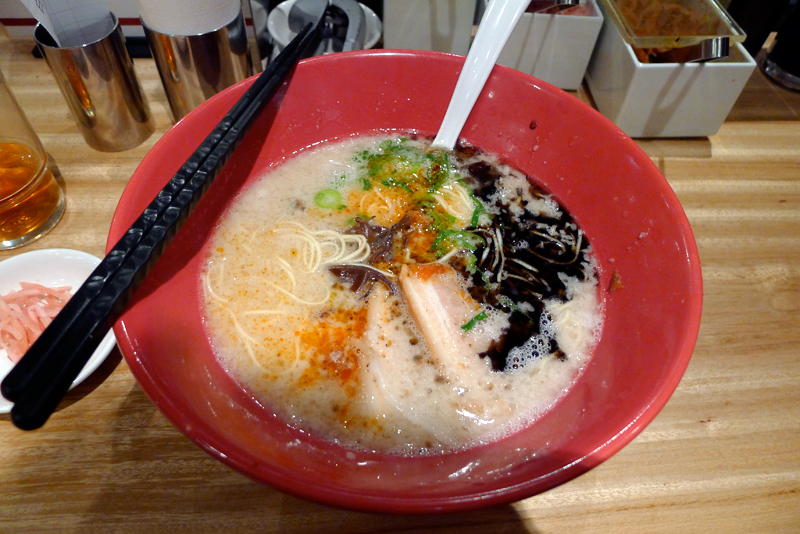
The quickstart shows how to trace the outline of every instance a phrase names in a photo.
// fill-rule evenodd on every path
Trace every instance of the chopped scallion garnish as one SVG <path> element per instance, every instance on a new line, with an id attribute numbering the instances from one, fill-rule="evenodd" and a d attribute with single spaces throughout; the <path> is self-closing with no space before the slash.
<path id="1" fill-rule="evenodd" d="M 437 252 L 445 252 L 453 246 L 463 249 L 468 249 L 473 251 L 477 249 L 478 245 L 485 244 L 485 240 L 480 236 L 470 232 L 466 231 L 442 229 L 432 243 L 431 250 Z M 450 244 L 450 248 L 445 246 Z"/>
<path id="2" fill-rule="evenodd" d="M 314 198 L 314 202 L 321 208 L 328 209 L 333 209 L 342 205 L 342 196 L 338 191 L 331 189 L 327 189 L 317 192 Z"/>
<path id="3" fill-rule="evenodd" d="M 475 327 L 479 323 L 487 319 L 488 319 L 488 313 L 482 311 L 476 315 L 465 324 L 461 326 L 462 330 L 469 331 Z"/>
<path id="4" fill-rule="evenodd" d="M 477 227 L 479 224 L 481 214 L 485 213 L 489 215 L 485 207 L 482 202 L 475 194 L 470 187 L 465 185 L 465 188 L 473 202 L 475 206 L 472 216 L 470 225 L 473 227 Z"/>

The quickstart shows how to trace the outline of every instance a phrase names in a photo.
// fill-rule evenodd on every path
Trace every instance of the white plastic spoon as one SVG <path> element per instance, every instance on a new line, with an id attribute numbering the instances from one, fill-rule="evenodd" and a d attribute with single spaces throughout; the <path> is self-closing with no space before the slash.
<path id="1" fill-rule="evenodd" d="M 529 4 L 531 0 L 492 0 L 489 5 L 480 24 L 466 59 L 444 118 L 433 144 L 434 147 L 452 150 L 460 133 L 498 58 L 511 33 Z"/>

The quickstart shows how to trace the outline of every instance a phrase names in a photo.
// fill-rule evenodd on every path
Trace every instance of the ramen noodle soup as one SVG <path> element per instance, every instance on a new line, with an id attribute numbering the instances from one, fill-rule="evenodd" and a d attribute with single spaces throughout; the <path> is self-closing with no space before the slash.
<path id="1" fill-rule="evenodd" d="M 588 360 L 602 325 L 594 263 L 588 241 L 566 210 L 525 175 L 472 147 L 458 147 L 453 153 L 430 148 L 430 140 L 411 138 L 359 138 L 304 151 L 275 167 L 236 198 L 212 234 L 202 279 L 207 333 L 223 367 L 260 402 L 296 428 L 355 449 L 401 454 L 434 454 L 475 446 L 515 432 L 547 411 L 566 392 Z"/>

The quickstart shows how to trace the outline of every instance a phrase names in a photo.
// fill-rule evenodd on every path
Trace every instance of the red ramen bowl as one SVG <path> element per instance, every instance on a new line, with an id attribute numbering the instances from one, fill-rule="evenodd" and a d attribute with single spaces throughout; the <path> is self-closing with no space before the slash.
<path id="1" fill-rule="evenodd" d="M 626 445 L 654 418 L 676 388 L 689 361 L 699 328 L 702 292 L 698 255 L 690 227 L 678 200 L 658 169 L 630 138 L 600 114 L 567 93 L 518 71 L 496 66 L 462 133 L 462 140 L 492 152 L 545 185 L 578 221 L 592 244 L 599 268 L 600 294 L 605 310 L 604 326 L 591 360 L 570 391 L 545 415 L 520 432 L 491 444 L 445 455 L 405 457 L 349 450 L 287 425 L 234 381 L 219 364 L 204 331 L 199 278 L 206 244 L 213 227 L 237 192 L 273 165 L 312 145 L 359 135 L 413 131 L 431 136 L 437 132 L 464 58 L 427 52 L 372 51 L 336 54 L 303 61 L 254 124 L 237 151 L 158 262 L 115 328 L 119 346 L 141 387 L 172 423 L 206 452 L 249 477 L 289 493 L 326 504 L 360 510 L 409 513 L 464 510 L 522 499 L 562 484 L 596 466 Z M 184 118 L 155 145 L 133 175 L 116 211 L 108 242 L 111 247 L 252 82 L 247 80 L 213 97 Z"/>

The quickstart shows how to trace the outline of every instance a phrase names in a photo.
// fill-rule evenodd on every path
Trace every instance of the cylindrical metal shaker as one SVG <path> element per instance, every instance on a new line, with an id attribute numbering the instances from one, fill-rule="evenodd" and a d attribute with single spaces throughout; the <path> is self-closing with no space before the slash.
<path id="1" fill-rule="evenodd" d="M 250 56 L 244 18 L 240 10 L 236 18 L 228 24 L 214 31 L 198 35 L 170 35 L 158 32 L 150 28 L 142 21 L 171 109 L 176 120 L 180 119 L 205 100 L 224 89 L 248 77 L 253 74 L 253 64 Z"/>
<path id="2" fill-rule="evenodd" d="M 54 39 L 41 24 L 37 25 L 33 36 L 42 50 L 52 72 L 88 145 L 100 151 L 119 151 L 132 148 L 140 144 L 152 134 L 154 126 L 150 116 L 150 108 L 135 73 L 132 62 L 125 47 L 124 36 L 116 18 L 113 14 L 113 30 L 100 40 L 80 46 L 64 48 L 58 47 Z"/>

